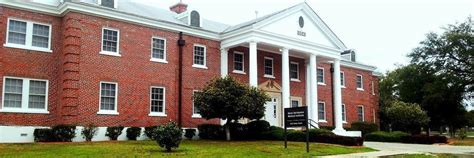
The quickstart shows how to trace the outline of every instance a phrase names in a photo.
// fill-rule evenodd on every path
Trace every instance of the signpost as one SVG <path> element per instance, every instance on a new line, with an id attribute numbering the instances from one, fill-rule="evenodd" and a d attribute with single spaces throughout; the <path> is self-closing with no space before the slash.
<path id="1" fill-rule="evenodd" d="M 285 145 L 285 150 L 287 147 L 287 128 L 290 127 L 302 127 L 306 129 L 306 151 L 309 152 L 309 134 L 308 121 L 308 117 L 307 106 L 302 107 L 285 108 L 284 111 L 284 127 L 285 135 L 284 133 Z"/>

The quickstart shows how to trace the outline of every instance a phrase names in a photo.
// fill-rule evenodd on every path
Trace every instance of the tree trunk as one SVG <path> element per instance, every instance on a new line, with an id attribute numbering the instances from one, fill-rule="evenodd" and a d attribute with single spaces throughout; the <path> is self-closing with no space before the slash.
<path id="1" fill-rule="evenodd" d="M 167 146 L 166 148 L 167 152 L 171 152 L 171 147 Z"/>
<path id="2" fill-rule="evenodd" d="M 226 139 L 228 141 L 232 140 L 231 139 L 230 134 L 230 121 L 231 123 L 230 119 L 227 119 L 227 121 L 225 125 Z"/>

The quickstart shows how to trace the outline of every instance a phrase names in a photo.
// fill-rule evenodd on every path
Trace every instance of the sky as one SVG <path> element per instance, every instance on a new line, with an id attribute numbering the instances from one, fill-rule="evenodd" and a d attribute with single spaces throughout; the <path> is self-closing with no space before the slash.
<path id="1" fill-rule="evenodd" d="M 419 42 L 425 39 L 425 35 L 430 32 L 435 32 L 439 33 L 443 31 L 441 27 L 458 22 L 463 22 L 469 15 L 474 16 L 474 0 L 305 0 L 345 44 L 348 48 L 356 50 L 357 61 L 366 64 L 376 66 L 378 71 L 383 73 L 389 70 L 393 70 L 397 65 L 410 63 L 406 55 L 419 45 Z M 183 0 L 183 3 L 188 4 L 188 9 L 194 9 L 200 12 L 203 18 L 231 25 L 237 24 L 284 9 L 305 1 L 303 0 Z M 161 8 L 168 9 L 171 5 L 176 4 L 180 0 L 133 0 L 148 5 L 154 5 Z"/>

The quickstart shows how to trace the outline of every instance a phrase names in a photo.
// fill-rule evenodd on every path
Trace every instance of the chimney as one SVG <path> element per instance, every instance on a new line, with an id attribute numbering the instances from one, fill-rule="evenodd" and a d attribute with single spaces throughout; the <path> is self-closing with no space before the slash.
<path id="1" fill-rule="evenodd" d="M 187 7 L 188 5 L 184 3 L 183 4 L 181 0 L 180 2 L 170 7 L 170 10 L 179 14 L 186 11 L 187 9 Z"/>

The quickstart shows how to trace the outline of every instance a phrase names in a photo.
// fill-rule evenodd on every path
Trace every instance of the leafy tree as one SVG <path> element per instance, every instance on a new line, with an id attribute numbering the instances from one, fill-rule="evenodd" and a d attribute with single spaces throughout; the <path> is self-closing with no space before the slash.
<path id="1" fill-rule="evenodd" d="M 410 133 L 415 134 L 420 132 L 420 127 L 426 126 L 430 120 L 428 116 L 425 111 L 424 112 L 418 104 L 417 104 L 401 102 L 402 101 L 394 101 L 391 106 L 385 109 L 386 110 L 387 118 L 389 119 L 392 126 L 395 130 L 405 131 Z"/>
<path id="2" fill-rule="evenodd" d="M 180 143 L 182 139 L 182 135 L 183 131 L 178 127 L 177 123 L 173 122 L 170 122 L 163 125 L 158 126 L 158 127 L 156 131 L 156 140 L 160 147 L 165 148 L 166 148 L 167 152 L 170 152 L 172 148 L 178 148 Z"/>
<path id="3" fill-rule="evenodd" d="M 470 127 L 474 127 L 474 111 L 470 111 L 466 113 L 466 117 L 468 121 L 468 126 Z"/>
<path id="4" fill-rule="evenodd" d="M 239 83 L 232 77 L 227 77 L 223 78 L 217 78 L 210 81 L 201 92 L 194 93 L 194 105 L 199 110 L 202 117 L 208 119 L 218 118 L 227 120 L 225 127 L 227 140 L 230 140 L 230 131 L 229 126 L 232 121 L 236 121 L 243 118 L 252 119 L 259 119 L 263 117 L 265 109 L 264 104 L 270 99 L 264 92 L 254 87 L 252 87 Z"/>

